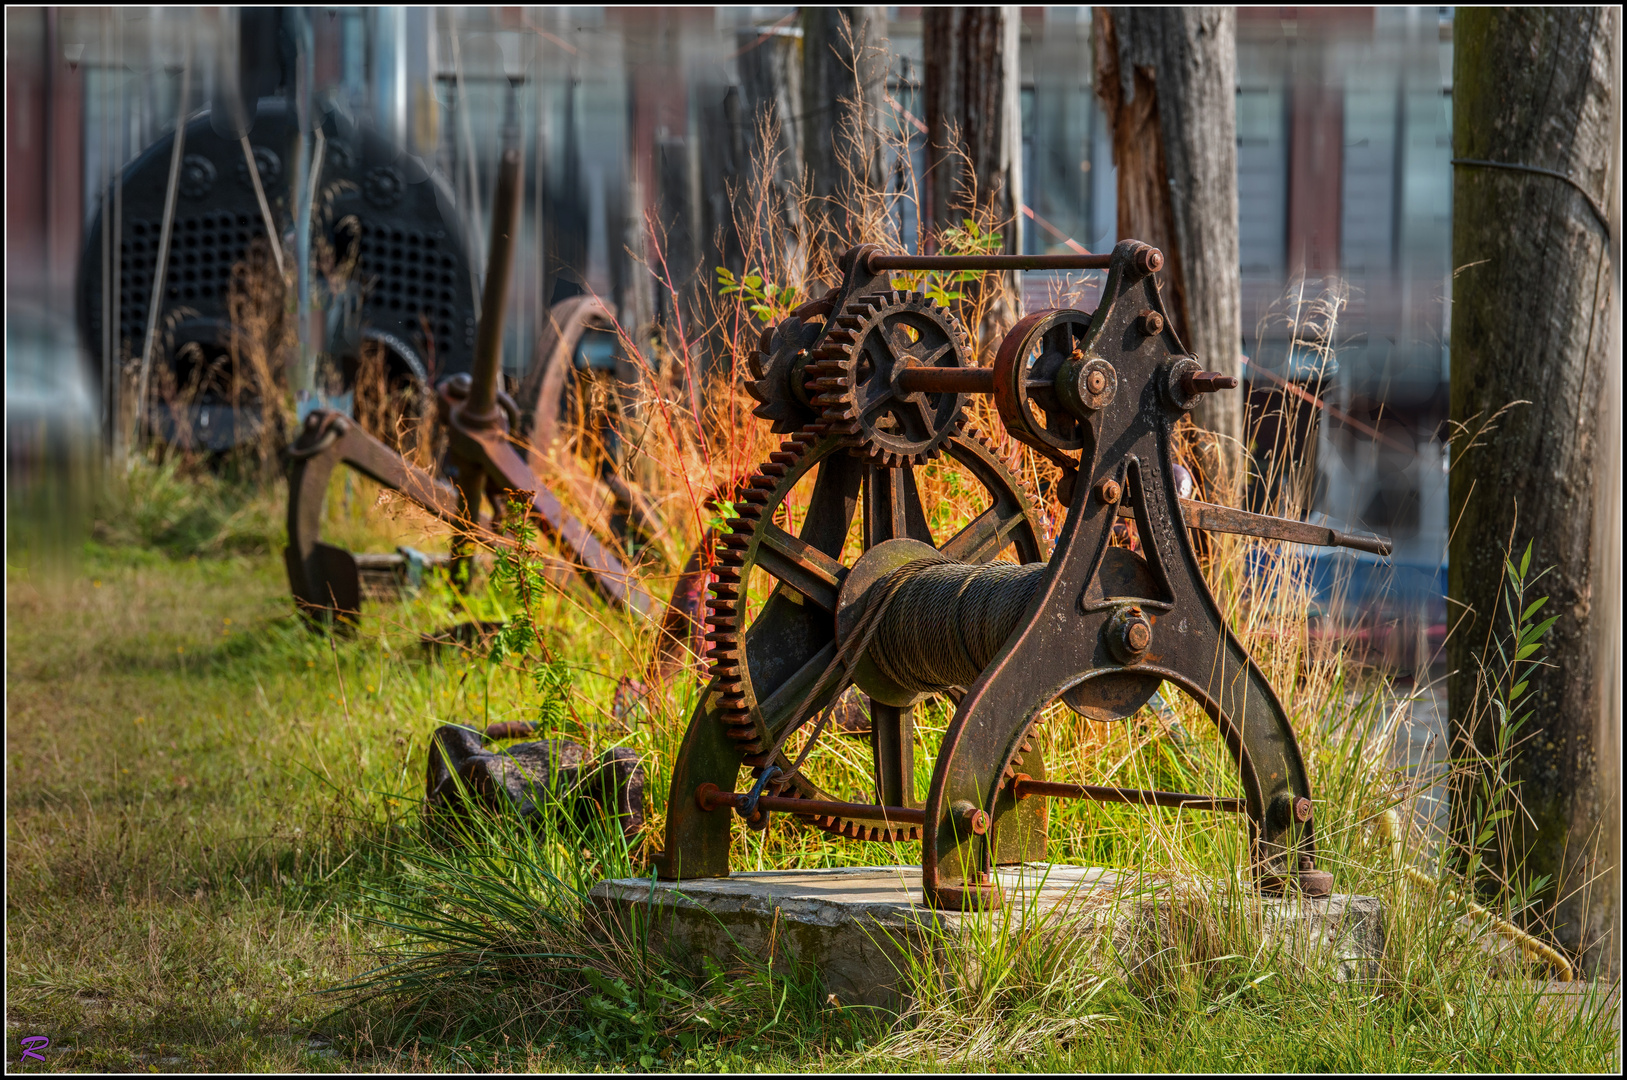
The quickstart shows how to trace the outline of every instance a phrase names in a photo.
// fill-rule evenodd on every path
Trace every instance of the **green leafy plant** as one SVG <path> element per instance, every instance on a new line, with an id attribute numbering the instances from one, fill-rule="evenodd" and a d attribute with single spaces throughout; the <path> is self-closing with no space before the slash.
<path id="1" fill-rule="evenodd" d="M 708 504 L 713 508 L 713 513 L 704 518 L 704 526 L 708 529 L 724 532 L 728 531 L 728 520 L 739 516 L 734 503 L 728 500 L 718 499 Z"/>
<path id="2" fill-rule="evenodd" d="M 1518 782 L 1512 778 L 1512 768 L 1521 739 L 1520 734 L 1535 714 L 1534 709 L 1520 707 L 1534 670 L 1547 664 L 1542 658 L 1543 639 L 1560 616 L 1553 615 L 1537 620 L 1549 597 L 1531 597 L 1532 588 L 1549 570 L 1531 573 L 1532 543 L 1528 544 L 1517 566 L 1511 558 L 1505 559 L 1504 609 L 1511 627 L 1507 634 L 1493 637 L 1480 674 L 1486 703 L 1491 712 L 1490 745 L 1486 750 L 1470 749 L 1476 767 L 1470 818 L 1471 846 L 1464 869 L 1465 880 L 1473 886 L 1484 868 L 1484 848 L 1494 840 L 1499 851 L 1513 851 L 1519 805 Z M 1504 866 L 1500 889 L 1514 906 L 1524 906 L 1525 898 L 1541 891 L 1550 881 L 1547 875 L 1519 881 L 1518 866 Z"/>
<path id="3" fill-rule="evenodd" d="M 983 275 L 983 271 L 961 270 L 957 271 L 923 271 L 895 275 L 894 282 L 904 288 L 922 291 L 927 297 L 945 306 L 966 298 L 963 287 L 977 282 Z M 973 218 L 964 218 L 962 227 L 948 227 L 939 237 L 941 253 L 945 255 L 986 255 L 999 253 L 1003 246 L 1003 232 L 984 232 Z"/>
<path id="4" fill-rule="evenodd" d="M 716 267 L 719 297 L 737 298 L 744 303 L 754 316 L 766 323 L 778 321 L 800 302 L 800 292 L 796 286 L 781 286 L 769 281 L 761 269 L 748 269 L 738 277 L 725 267 Z"/>
<path id="5" fill-rule="evenodd" d="M 524 616 L 507 620 L 494 638 L 487 659 L 496 665 L 511 657 L 524 657 L 536 646 L 543 650 L 543 663 L 531 665 L 529 669 L 537 696 L 537 720 L 544 727 L 556 726 L 569 714 L 573 688 L 571 669 L 550 650 L 538 631 L 537 604 L 550 588 L 544 576 L 534 546 L 537 532 L 529 517 L 526 503 L 518 498 L 510 498 L 504 531 L 515 542 L 513 547 L 504 547 L 498 552 L 494 573 L 495 582 L 509 590 L 519 603 Z"/>

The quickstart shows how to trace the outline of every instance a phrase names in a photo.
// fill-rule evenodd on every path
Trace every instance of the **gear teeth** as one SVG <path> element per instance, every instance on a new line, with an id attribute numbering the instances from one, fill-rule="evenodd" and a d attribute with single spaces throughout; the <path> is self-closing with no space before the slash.
<path id="1" fill-rule="evenodd" d="M 937 453 L 937 446 L 916 454 L 863 443 L 858 424 L 850 418 L 833 418 L 827 412 L 789 435 L 731 499 L 736 513 L 714 544 L 715 565 L 706 604 L 705 654 L 716 683 L 717 717 L 730 744 L 739 750 L 748 766 L 759 769 L 767 766 L 771 741 L 757 708 L 744 657 L 743 579 L 766 511 L 777 506 L 775 495 L 787 487 L 783 480 L 801 465 L 809 449 L 826 438 L 857 439 L 851 451 L 894 468 L 920 463 Z M 825 832 L 857 840 L 882 841 L 920 841 L 922 834 L 920 827 L 885 827 L 828 815 L 804 815 L 791 810 L 790 815 Z M 819 796 L 817 788 L 807 786 L 799 775 L 786 794 L 803 799 Z M 863 307 L 868 313 L 881 310 L 890 297 L 866 298 Z M 993 453 L 992 442 L 971 428 L 965 436 Z M 823 379 L 846 371 L 839 363 L 827 374 L 816 373 L 816 365 L 827 362 L 817 359 L 807 370 Z M 960 415 L 940 443 L 965 428 L 965 416 Z M 1009 476 L 1006 482 L 1021 494 L 1021 481 Z M 840 328 L 833 328 L 830 338 L 842 339 Z M 1016 774 L 1010 766 L 1003 773 L 1007 781 Z"/>
<path id="2" fill-rule="evenodd" d="M 823 322 L 808 323 L 796 317 L 789 317 L 778 324 L 764 329 L 756 343 L 757 347 L 746 354 L 746 365 L 750 375 L 746 388 L 753 399 L 762 403 L 752 414 L 771 423 L 771 430 L 782 435 L 797 432 L 817 416 L 815 412 L 795 398 L 791 382 L 791 374 L 798 355 L 816 344 L 823 330 Z"/>
<path id="3" fill-rule="evenodd" d="M 862 457 L 873 463 L 895 469 L 907 464 L 922 464 L 938 455 L 945 441 L 959 431 L 964 418 L 959 395 L 955 396 L 956 407 L 921 440 L 868 428 L 858 411 L 855 385 L 859 347 L 866 336 L 895 314 L 908 311 L 933 320 L 956 353 L 957 366 L 968 366 L 970 352 L 966 332 L 943 306 L 916 292 L 889 289 L 850 299 L 827 324 L 828 330 L 806 372 L 809 399 L 819 410 L 830 431 L 863 440 Z"/>

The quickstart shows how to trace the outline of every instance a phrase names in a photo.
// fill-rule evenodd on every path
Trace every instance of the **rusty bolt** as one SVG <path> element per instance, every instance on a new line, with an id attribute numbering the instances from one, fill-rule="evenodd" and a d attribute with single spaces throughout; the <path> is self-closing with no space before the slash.
<path id="1" fill-rule="evenodd" d="M 1300 797 L 1294 801 L 1294 815 L 1301 822 L 1309 822 L 1313 815 L 1313 807 L 1310 798 Z"/>
<path id="2" fill-rule="evenodd" d="M 1098 370 L 1093 370 L 1088 373 L 1086 381 L 1087 388 L 1092 395 L 1099 395 L 1107 388 L 1107 379 L 1105 373 Z"/>
<path id="3" fill-rule="evenodd" d="M 1098 483 L 1096 490 L 1097 497 L 1105 504 L 1111 505 L 1118 503 L 1122 493 L 1120 484 L 1116 480 L 1108 479 Z"/>
<path id="4" fill-rule="evenodd" d="M 1133 651 L 1140 652 L 1145 650 L 1150 643 L 1150 626 L 1144 622 L 1137 621 L 1130 624 L 1127 629 L 1126 636 L 1126 643 Z"/>
<path id="5" fill-rule="evenodd" d="M 1143 275 L 1158 272 L 1163 266 L 1164 258 L 1160 250 L 1150 246 L 1143 246 L 1136 254 L 1135 263 L 1136 269 Z"/>
<path id="6" fill-rule="evenodd" d="M 980 836 L 988 833 L 991 822 L 989 813 L 966 800 L 957 800 L 953 805 L 952 810 L 958 831 Z"/>
<path id="7" fill-rule="evenodd" d="M 1154 336 L 1162 332 L 1164 328 L 1164 320 L 1161 314 L 1153 310 L 1148 309 L 1141 312 L 1139 317 L 1141 329 L 1144 335 Z"/>
<path id="8" fill-rule="evenodd" d="M 1128 605 L 1119 608 L 1113 615 L 1105 628 L 1106 642 L 1110 654 L 1121 664 L 1132 665 L 1141 662 L 1151 641 L 1151 625 L 1138 605 Z"/>
<path id="9" fill-rule="evenodd" d="M 1210 371 L 1199 371 L 1188 375 L 1182 381 L 1182 389 L 1187 396 L 1212 393 L 1235 388 L 1240 384 L 1237 378 Z"/>

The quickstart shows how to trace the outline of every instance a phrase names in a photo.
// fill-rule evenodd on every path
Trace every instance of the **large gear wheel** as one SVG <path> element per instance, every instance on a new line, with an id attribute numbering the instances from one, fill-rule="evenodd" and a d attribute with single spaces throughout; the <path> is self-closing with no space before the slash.
<path id="1" fill-rule="evenodd" d="M 946 556 L 971 564 L 987 563 L 1013 544 L 1020 562 L 1045 560 L 1046 546 L 1034 505 L 1019 479 L 1004 466 L 987 441 L 975 433 L 947 434 L 943 447 L 947 457 L 981 484 L 993 503 L 953 537 L 938 545 L 927 527 L 911 465 L 888 469 L 851 456 L 852 438 L 811 428 L 785 441 L 748 481 L 716 549 L 715 578 L 706 618 L 709 662 L 715 683 L 702 707 L 716 718 L 698 714 L 692 723 L 717 723 L 757 770 L 775 764 L 788 773 L 790 761 L 764 759 L 780 734 L 823 710 L 850 686 L 848 679 L 834 683 L 796 715 L 790 714 L 834 655 L 837 591 L 848 570 L 840 558 L 856 506 L 865 506 L 864 550 L 901 534 L 931 544 Z M 877 792 L 885 805 L 914 805 L 910 706 L 890 706 L 871 700 L 871 733 Z M 849 838 L 890 841 L 919 838 L 919 827 L 874 820 L 810 814 L 813 827 Z M 800 535 L 793 535 L 774 521 L 789 493 L 810 476 L 815 477 Z M 771 595 L 746 621 L 747 591 L 757 568 L 776 579 Z M 836 800 L 799 772 L 778 795 L 798 798 Z"/>
<path id="2" fill-rule="evenodd" d="M 905 392 L 897 385 L 897 375 L 912 367 L 964 368 L 971 365 L 971 353 L 962 330 L 946 309 L 919 293 L 888 291 L 851 298 L 836 316 L 808 368 L 808 389 L 831 431 L 858 437 L 867 460 L 890 467 L 922 463 L 935 455 L 964 423 L 962 396 L 954 393 Z"/>

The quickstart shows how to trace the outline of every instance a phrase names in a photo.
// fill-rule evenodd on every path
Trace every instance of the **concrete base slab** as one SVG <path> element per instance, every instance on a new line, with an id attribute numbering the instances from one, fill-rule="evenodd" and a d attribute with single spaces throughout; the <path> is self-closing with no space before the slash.
<path id="1" fill-rule="evenodd" d="M 1323 899 L 1264 897 L 1246 889 L 1075 866 L 1030 864 L 1000 868 L 997 877 L 1007 900 L 994 914 L 935 910 L 923 904 L 920 867 L 906 866 L 743 872 L 724 878 L 668 882 L 642 878 L 607 880 L 591 889 L 590 899 L 620 923 L 648 929 L 649 947 L 696 971 L 708 955 L 726 967 L 745 959 L 786 961 L 813 966 L 839 1003 L 897 1008 L 901 1004 L 909 956 L 936 951 L 976 930 L 976 919 L 1007 931 L 1033 927 L 1042 933 L 1110 935 L 1113 955 L 1132 973 L 1185 936 L 1190 927 L 1249 919 L 1250 937 L 1284 949 L 1306 961 L 1335 964 L 1340 978 L 1370 978 L 1385 947 L 1384 911 L 1376 898 L 1337 894 Z"/>

